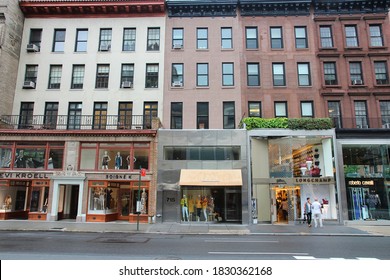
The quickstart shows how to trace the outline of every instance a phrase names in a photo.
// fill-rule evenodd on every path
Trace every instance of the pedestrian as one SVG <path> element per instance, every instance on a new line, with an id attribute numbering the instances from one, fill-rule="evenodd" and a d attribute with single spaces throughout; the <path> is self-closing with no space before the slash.
<path id="1" fill-rule="evenodd" d="M 305 204 L 304 205 L 304 215 L 306 216 L 308 227 L 311 227 L 312 216 L 312 212 L 311 208 L 312 204 L 311 205 L 310 197 L 307 197 L 307 200 Z"/>
<path id="2" fill-rule="evenodd" d="M 315 198 L 315 200 L 311 205 L 314 222 L 316 228 L 318 225 L 318 220 L 321 228 L 322 226 L 323 228 L 322 219 L 322 205 L 318 202 L 318 198 Z"/>

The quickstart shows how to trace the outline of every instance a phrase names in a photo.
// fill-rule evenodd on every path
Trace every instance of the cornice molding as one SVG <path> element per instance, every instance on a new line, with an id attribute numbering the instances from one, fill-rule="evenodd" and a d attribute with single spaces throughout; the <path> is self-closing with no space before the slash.
<path id="1" fill-rule="evenodd" d="M 383 13 L 387 14 L 389 9 L 390 4 L 390 0 L 377 0 L 373 1 L 361 0 L 344 0 L 346 1 L 338 0 L 313 0 L 314 10 L 314 15 L 322 15 L 329 14 L 327 15 L 342 14 L 360 14 L 379 13 Z"/>
<path id="2" fill-rule="evenodd" d="M 237 16 L 237 9 L 238 1 L 216 0 L 212 1 L 208 0 L 188 1 L 170 1 L 166 1 L 168 17 L 233 17 Z"/>

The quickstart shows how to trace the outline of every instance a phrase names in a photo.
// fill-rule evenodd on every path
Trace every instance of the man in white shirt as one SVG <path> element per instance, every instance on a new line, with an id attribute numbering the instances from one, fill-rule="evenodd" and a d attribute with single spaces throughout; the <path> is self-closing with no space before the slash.
<path id="1" fill-rule="evenodd" d="M 323 227 L 322 220 L 322 205 L 318 202 L 318 198 L 315 198 L 315 200 L 312 204 L 311 206 L 312 210 L 313 217 L 315 225 L 316 228 L 318 224 L 318 219 L 319 221 L 320 227 Z"/>

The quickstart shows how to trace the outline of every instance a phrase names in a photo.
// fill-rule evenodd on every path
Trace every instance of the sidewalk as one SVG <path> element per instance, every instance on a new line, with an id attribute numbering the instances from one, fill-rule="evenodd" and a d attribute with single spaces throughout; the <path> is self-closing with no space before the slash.
<path id="1" fill-rule="evenodd" d="M 309 228 L 306 224 L 297 224 L 293 225 L 287 224 L 267 224 L 245 225 L 217 223 L 169 223 L 139 224 L 137 229 L 137 224 L 119 221 L 103 223 L 97 222 L 92 223 L 80 222 L 76 222 L 72 220 L 54 221 L 55 222 L 43 221 L 19 220 L 5 220 L 0 222 L 0 231 L 10 230 L 23 231 L 54 231 L 87 232 L 118 232 L 141 233 L 170 234 L 221 234 L 244 235 L 305 235 L 340 236 L 390 236 L 390 221 L 386 220 L 374 221 L 348 221 L 343 225 L 336 222 L 324 222 L 324 228 Z"/>

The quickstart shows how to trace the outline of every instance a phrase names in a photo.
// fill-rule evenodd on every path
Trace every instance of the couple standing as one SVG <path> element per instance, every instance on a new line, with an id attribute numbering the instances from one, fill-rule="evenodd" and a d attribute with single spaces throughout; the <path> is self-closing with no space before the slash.
<path id="1" fill-rule="evenodd" d="M 317 198 L 315 198 L 315 200 L 312 204 L 311 202 L 309 196 L 304 206 L 304 213 L 307 217 L 307 222 L 309 227 L 311 227 L 312 214 L 315 223 L 315 227 L 317 227 L 318 223 L 318 219 L 320 227 L 323 227 L 322 220 L 322 216 L 321 218 L 322 212 L 322 205 L 319 203 Z"/>

